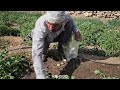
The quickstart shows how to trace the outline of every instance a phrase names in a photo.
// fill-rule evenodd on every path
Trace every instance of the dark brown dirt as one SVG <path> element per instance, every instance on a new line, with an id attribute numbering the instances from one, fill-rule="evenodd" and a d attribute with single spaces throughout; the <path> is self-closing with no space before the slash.
<path id="1" fill-rule="evenodd" d="M 53 75 L 66 75 L 73 76 L 77 79 L 103 79 L 103 76 L 99 75 L 97 75 L 93 72 L 96 70 L 98 70 L 105 75 L 106 75 L 106 78 L 109 77 L 113 78 L 112 77 L 120 78 L 120 65 L 112 64 L 114 65 L 109 65 L 101 63 L 97 63 L 87 59 L 80 57 L 75 60 L 72 60 L 68 62 L 62 61 L 64 60 L 52 59 L 57 57 L 58 56 L 52 58 L 48 57 L 48 60 L 45 62 L 44 62 L 46 73 L 51 73 Z M 35 79 L 35 75 L 34 70 L 33 71 L 30 75 L 26 76 L 26 79 Z M 53 56 L 55 56 L 54 54 Z"/>
<path id="2" fill-rule="evenodd" d="M 47 62 L 45 62 L 45 68 L 47 73 L 51 73 L 53 75 L 66 75 L 66 74 L 70 76 L 74 76 L 77 79 L 102 79 L 103 77 L 99 75 L 97 75 L 93 72 L 96 70 L 99 70 L 107 76 L 105 77 L 120 77 L 120 64 L 119 66 L 109 65 L 102 64 L 93 62 L 92 61 L 88 61 L 84 59 L 80 59 L 73 61 L 69 62 L 57 61 L 54 60 L 49 58 Z M 26 77 L 26 79 L 35 79 L 35 75 L 34 70 L 31 74 Z M 59 64 L 61 66 L 56 66 Z M 60 64 L 63 63 L 62 65 Z"/>

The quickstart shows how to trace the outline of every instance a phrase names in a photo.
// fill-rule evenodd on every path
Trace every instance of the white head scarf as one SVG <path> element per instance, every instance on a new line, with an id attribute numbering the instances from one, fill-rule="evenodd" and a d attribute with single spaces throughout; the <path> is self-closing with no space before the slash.
<path id="1" fill-rule="evenodd" d="M 47 11 L 46 16 L 46 20 L 51 23 L 56 23 L 56 24 L 60 23 L 65 20 L 65 11 Z"/>

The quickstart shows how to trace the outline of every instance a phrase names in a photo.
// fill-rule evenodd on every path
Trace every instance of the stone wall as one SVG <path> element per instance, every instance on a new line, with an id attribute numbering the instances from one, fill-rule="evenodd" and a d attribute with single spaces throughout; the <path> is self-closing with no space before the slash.
<path id="1" fill-rule="evenodd" d="M 77 17 L 82 16 L 89 17 L 100 18 L 113 19 L 120 18 L 120 11 L 69 11 L 69 13 L 73 16 Z M 40 12 L 44 14 L 46 12 L 47 11 L 42 11 Z"/>
<path id="2" fill-rule="evenodd" d="M 88 17 L 99 18 L 112 19 L 120 18 L 120 11 L 69 11 L 70 14 L 74 17 L 81 17 L 79 16 Z M 43 14 L 47 11 L 26 11 L 24 12 L 37 13 L 41 13 Z"/>
<path id="3" fill-rule="evenodd" d="M 86 17 L 90 17 L 101 18 L 109 18 L 113 19 L 120 18 L 120 11 L 72 11 L 69 13 L 73 16 L 78 16 L 78 18 L 81 14 L 82 15 Z"/>

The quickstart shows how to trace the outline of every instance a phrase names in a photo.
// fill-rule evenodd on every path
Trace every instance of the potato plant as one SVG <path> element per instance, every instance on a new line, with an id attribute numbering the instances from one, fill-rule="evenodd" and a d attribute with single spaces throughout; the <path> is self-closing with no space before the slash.
<path id="1" fill-rule="evenodd" d="M 106 23 L 105 24 L 103 23 L 99 20 L 95 20 L 87 19 L 89 20 L 85 19 L 87 20 L 81 19 L 75 19 L 76 21 L 77 26 L 78 24 L 79 29 L 82 34 L 83 38 L 83 40 L 80 44 L 80 48 L 83 48 L 87 46 L 94 46 L 95 51 L 96 50 L 95 54 L 96 53 L 100 55 L 109 56 L 120 56 L 120 30 L 119 32 L 120 28 L 119 25 L 120 21 L 119 23 L 120 20 L 113 20 L 113 22 L 111 21 L 109 21 Z M 102 52 L 100 52 L 100 50 L 101 48 L 103 50 L 101 50 Z M 103 53 L 104 50 L 105 53 Z M 117 28 L 117 32 L 116 30 Z"/>
<path id="2" fill-rule="evenodd" d="M 99 52 L 96 54 L 99 54 L 107 56 L 120 56 L 120 20 L 115 19 L 104 23 L 98 19 L 86 19 L 74 18 L 75 22 L 77 25 L 82 35 L 83 39 L 83 40 L 80 44 L 80 48 L 83 48 L 87 46 L 93 46 L 95 51 L 95 52 Z M 35 13 L 27 13 L 11 11 L 10 12 L 6 11 L 0 11 L 0 36 L 5 35 L 12 35 L 19 36 L 23 38 L 33 29 L 36 21 L 42 14 L 38 13 L 34 14 Z M 99 51 L 99 48 L 103 50 L 105 53 Z M 29 41 L 28 40 L 27 44 L 31 45 L 31 42 Z M 16 25 L 16 26 L 18 28 L 12 27 Z"/>
<path id="3" fill-rule="evenodd" d="M 111 77 L 107 76 L 99 70 L 95 70 L 94 73 L 94 74 L 99 75 L 103 78 L 101 79 L 120 79 L 120 78 L 116 77 Z"/>
<path id="4" fill-rule="evenodd" d="M 23 56 L 18 55 L 14 55 L 10 57 L 6 57 L 6 56 L 8 52 L 9 51 L 2 51 L 4 52 L 0 53 L 0 79 L 19 79 L 23 77 L 24 77 L 25 74 L 27 74 L 27 70 L 29 69 L 30 63 L 25 56 L 21 55 Z"/>

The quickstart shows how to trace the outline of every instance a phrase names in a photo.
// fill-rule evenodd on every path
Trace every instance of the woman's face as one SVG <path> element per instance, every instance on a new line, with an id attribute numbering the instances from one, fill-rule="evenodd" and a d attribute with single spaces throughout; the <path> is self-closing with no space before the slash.
<path id="1" fill-rule="evenodd" d="M 58 24 L 52 23 L 51 23 L 47 21 L 46 23 L 48 27 L 49 30 L 55 32 L 56 31 L 61 27 L 62 23 L 62 22 Z"/>

